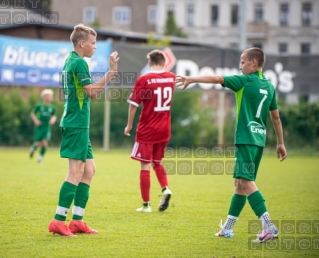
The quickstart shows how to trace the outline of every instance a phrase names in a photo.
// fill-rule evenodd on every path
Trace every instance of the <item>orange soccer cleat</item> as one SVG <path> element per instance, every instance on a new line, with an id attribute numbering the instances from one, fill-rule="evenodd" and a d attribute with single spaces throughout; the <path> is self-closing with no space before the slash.
<path id="1" fill-rule="evenodd" d="M 69 225 L 69 229 L 73 234 L 76 233 L 94 234 L 97 234 L 98 232 L 97 230 L 89 228 L 83 220 L 72 220 Z"/>
<path id="2" fill-rule="evenodd" d="M 74 237 L 77 236 L 70 232 L 70 231 L 68 227 L 64 221 L 60 221 L 55 219 L 53 219 L 50 223 L 48 227 L 49 232 L 53 233 L 54 234 L 58 234 L 62 236 L 73 237 Z"/>

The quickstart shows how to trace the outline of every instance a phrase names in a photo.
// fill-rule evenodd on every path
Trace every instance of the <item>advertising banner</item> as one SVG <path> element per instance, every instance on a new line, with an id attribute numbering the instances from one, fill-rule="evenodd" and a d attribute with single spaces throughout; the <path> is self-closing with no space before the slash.
<path id="1" fill-rule="evenodd" d="M 34 40 L 19 38 L 4 36 L 0 36 L 0 85 L 25 86 L 31 86 L 58 87 L 60 84 L 60 76 L 63 69 L 64 61 L 73 49 L 71 41 L 62 42 L 58 41 Z M 109 41 L 97 41 L 96 46 L 97 48 L 92 58 L 85 58 L 89 66 L 90 72 L 104 73 L 109 69 L 108 64 L 108 59 L 112 49 L 112 43 Z"/>
<path id="2" fill-rule="evenodd" d="M 193 76 L 204 75 L 235 75 L 241 73 L 239 68 L 240 58 L 240 52 L 235 50 L 214 48 L 212 47 L 193 47 L 174 46 L 163 49 L 167 59 L 166 70 L 172 71 L 178 75 L 189 75 Z M 281 56 L 267 55 L 266 59 L 266 63 L 263 70 L 265 75 L 272 83 L 280 95 L 294 93 L 306 95 L 311 94 L 319 94 L 319 74 L 317 70 L 319 66 L 319 56 Z M 138 76 L 145 73 L 150 69 L 147 63 L 146 54 L 157 47 L 153 47 L 119 43 L 115 43 L 114 46 L 119 53 L 120 58 L 119 65 L 119 71 L 127 74 L 135 74 Z M 200 90 L 219 90 L 223 89 L 221 85 L 216 84 L 199 84 L 190 85 L 188 88 Z M 127 87 L 132 85 L 123 85 Z"/>

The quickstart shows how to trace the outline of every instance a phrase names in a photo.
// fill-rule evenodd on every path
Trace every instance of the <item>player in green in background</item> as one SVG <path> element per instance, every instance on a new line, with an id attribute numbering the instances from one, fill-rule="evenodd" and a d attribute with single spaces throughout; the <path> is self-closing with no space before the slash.
<path id="1" fill-rule="evenodd" d="M 50 223 L 48 227 L 50 232 L 71 237 L 76 233 L 96 234 L 97 230 L 89 228 L 83 220 L 84 213 L 89 197 L 90 184 L 95 173 L 95 165 L 91 143 L 89 139 L 90 111 L 90 99 L 96 98 L 109 82 L 114 79 L 117 74 L 118 55 L 116 51 L 111 54 L 109 60 L 110 69 L 99 82 L 92 83 L 87 62 L 82 58 L 87 57 L 92 57 L 96 48 L 96 41 L 97 33 L 92 29 L 81 24 L 75 26 L 70 38 L 73 44 L 74 51 L 71 52 L 65 62 L 62 74 L 62 84 L 64 96 L 64 112 L 61 118 L 60 124 L 62 139 L 60 150 L 60 156 L 63 158 L 68 158 L 69 164 L 68 174 L 60 189 L 57 208 L 54 218 Z M 71 205 L 74 200 L 72 220 L 68 226 L 66 223 L 66 219 Z"/>
<path id="2" fill-rule="evenodd" d="M 53 97 L 53 91 L 50 89 L 46 89 L 41 92 L 41 97 L 43 100 L 43 102 L 37 104 L 33 109 L 31 113 L 31 117 L 35 125 L 34 134 L 34 141 L 30 149 L 29 155 L 31 159 L 32 158 L 37 147 L 41 147 L 40 151 L 40 155 L 38 157 L 38 162 L 41 163 L 48 146 L 48 144 L 51 138 L 51 125 L 55 124 L 56 118 L 54 105 L 51 104 Z"/>
<path id="3" fill-rule="evenodd" d="M 227 76 L 209 75 L 192 77 L 182 76 L 177 76 L 176 82 L 178 87 L 186 88 L 189 84 L 197 82 L 204 83 L 218 83 L 230 89 L 235 92 L 237 109 L 235 139 L 235 167 L 233 176 L 235 179 L 235 192 L 231 201 L 227 219 L 223 226 L 221 222 L 221 229 L 215 236 L 233 237 L 234 234 L 232 229 L 240 214 L 245 204 L 247 199 L 256 216 L 260 219 L 263 230 L 259 233 L 255 242 L 264 242 L 278 236 L 278 230 L 271 220 L 266 207 L 264 197 L 258 189 L 255 183 L 258 169 L 262 156 L 266 141 L 266 124 L 268 113 L 270 114 L 277 138 L 277 155 L 281 162 L 288 156 L 284 145 L 283 132 L 276 99 L 276 92 L 274 87 L 269 80 L 266 79 L 262 71 L 265 61 L 265 56 L 261 49 L 257 48 L 249 48 L 241 54 L 240 70 L 242 71 L 243 75 Z"/>

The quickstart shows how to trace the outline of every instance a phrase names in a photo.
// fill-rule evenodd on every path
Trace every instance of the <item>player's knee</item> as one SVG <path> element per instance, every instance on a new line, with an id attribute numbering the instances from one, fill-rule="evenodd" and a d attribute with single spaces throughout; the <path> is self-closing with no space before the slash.
<path id="1" fill-rule="evenodd" d="M 92 177 L 93 176 L 95 175 L 96 169 L 95 165 L 94 165 L 91 170 Z"/>
<path id="2" fill-rule="evenodd" d="M 91 166 L 87 168 L 85 168 L 85 172 L 84 172 L 87 177 L 91 178 L 95 175 L 96 169 L 95 165 L 93 166 Z"/>

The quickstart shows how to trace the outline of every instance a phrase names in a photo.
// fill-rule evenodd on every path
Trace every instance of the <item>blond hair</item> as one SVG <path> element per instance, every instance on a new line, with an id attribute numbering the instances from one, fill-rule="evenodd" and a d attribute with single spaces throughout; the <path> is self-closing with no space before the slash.
<path id="1" fill-rule="evenodd" d="M 163 52 L 159 50 L 155 50 L 151 51 L 151 52 L 147 54 L 147 57 L 152 65 L 165 65 L 165 60 L 166 62 L 165 56 Z"/>
<path id="2" fill-rule="evenodd" d="M 73 31 L 71 34 L 70 39 L 72 42 L 74 47 L 75 46 L 76 46 L 80 40 L 84 40 L 86 41 L 88 39 L 89 35 L 97 36 L 97 34 L 95 30 L 82 24 L 79 24 L 75 26 Z"/>
<path id="3" fill-rule="evenodd" d="M 46 89 L 42 91 L 40 95 L 42 99 L 46 96 L 44 95 L 49 95 L 53 96 L 54 92 L 53 94 L 53 90 L 49 89 Z"/>

